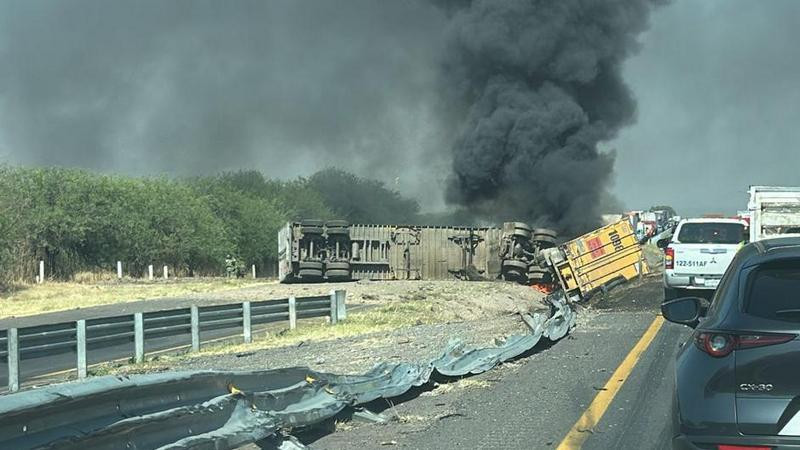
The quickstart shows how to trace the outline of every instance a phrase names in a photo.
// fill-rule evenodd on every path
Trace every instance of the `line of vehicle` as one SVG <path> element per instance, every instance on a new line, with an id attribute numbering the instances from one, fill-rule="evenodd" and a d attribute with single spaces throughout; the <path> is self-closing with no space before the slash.
<path id="1" fill-rule="evenodd" d="M 664 319 L 660 314 L 652 322 L 636 344 L 627 355 L 595 397 L 589 406 L 572 427 L 557 448 L 563 450 L 580 449 L 588 437 L 595 428 L 605 413 L 611 403 L 635 367 L 643 353 L 647 350 L 664 323 Z"/>

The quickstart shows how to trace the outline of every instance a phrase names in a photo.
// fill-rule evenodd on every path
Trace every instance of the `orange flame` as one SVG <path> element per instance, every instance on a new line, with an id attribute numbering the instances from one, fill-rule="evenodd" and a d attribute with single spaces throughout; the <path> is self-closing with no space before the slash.
<path id="1" fill-rule="evenodd" d="M 555 291 L 555 285 L 548 283 L 536 283 L 532 285 L 532 288 L 537 290 L 542 293 L 547 294 L 549 294 Z"/>

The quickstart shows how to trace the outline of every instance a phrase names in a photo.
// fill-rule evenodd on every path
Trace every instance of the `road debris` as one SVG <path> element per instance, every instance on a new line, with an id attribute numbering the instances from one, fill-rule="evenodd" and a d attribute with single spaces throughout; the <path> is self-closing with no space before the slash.
<path id="1" fill-rule="evenodd" d="M 575 324 L 575 314 L 563 300 L 554 296 L 550 299 L 554 313 L 536 330 L 525 336 L 511 336 L 501 347 L 472 349 L 456 341 L 450 343 L 438 357 L 426 364 L 381 363 L 363 375 L 333 375 L 300 368 L 247 372 L 184 372 L 118 377 L 98 377 L 85 382 L 67 383 L 0 397 L 0 447 L 17 448 L 48 446 L 63 448 L 119 448 L 121 442 L 136 449 L 166 446 L 171 448 L 208 447 L 226 449 L 264 440 L 280 430 L 313 425 L 333 418 L 344 409 L 378 399 L 396 397 L 429 382 L 432 376 L 461 376 L 486 371 L 500 363 L 530 350 L 543 338 L 555 341 L 564 337 Z M 38 430 L 26 433 L 20 431 L 35 420 Z M 288 439 L 282 439 L 279 449 Z M 68 408 L 71 414 L 62 415 Z"/>

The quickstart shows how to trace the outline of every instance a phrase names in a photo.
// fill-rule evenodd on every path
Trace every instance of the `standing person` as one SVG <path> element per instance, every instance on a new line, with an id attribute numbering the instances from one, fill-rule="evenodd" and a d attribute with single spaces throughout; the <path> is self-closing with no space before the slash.
<path id="1" fill-rule="evenodd" d="M 235 278 L 237 270 L 236 258 L 235 258 L 228 254 L 225 260 L 226 269 L 226 273 L 228 278 Z"/>

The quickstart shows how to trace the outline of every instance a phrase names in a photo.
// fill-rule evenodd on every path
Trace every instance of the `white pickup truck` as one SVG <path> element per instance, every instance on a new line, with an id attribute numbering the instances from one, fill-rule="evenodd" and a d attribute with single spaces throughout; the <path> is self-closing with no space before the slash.
<path id="1" fill-rule="evenodd" d="M 715 219 L 685 219 L 679 223 L 671 239 L 667 238 L 659 241 L 658 246 L 664 249 L 665 257 L 664 286 L 665 301 L 690 295 L 687 291 L 694 290 L 692 296 L 710 296 L 717 287 L 723 275 L 743 242 L 747 240 L 747 223 L 737 219 Z"/>

